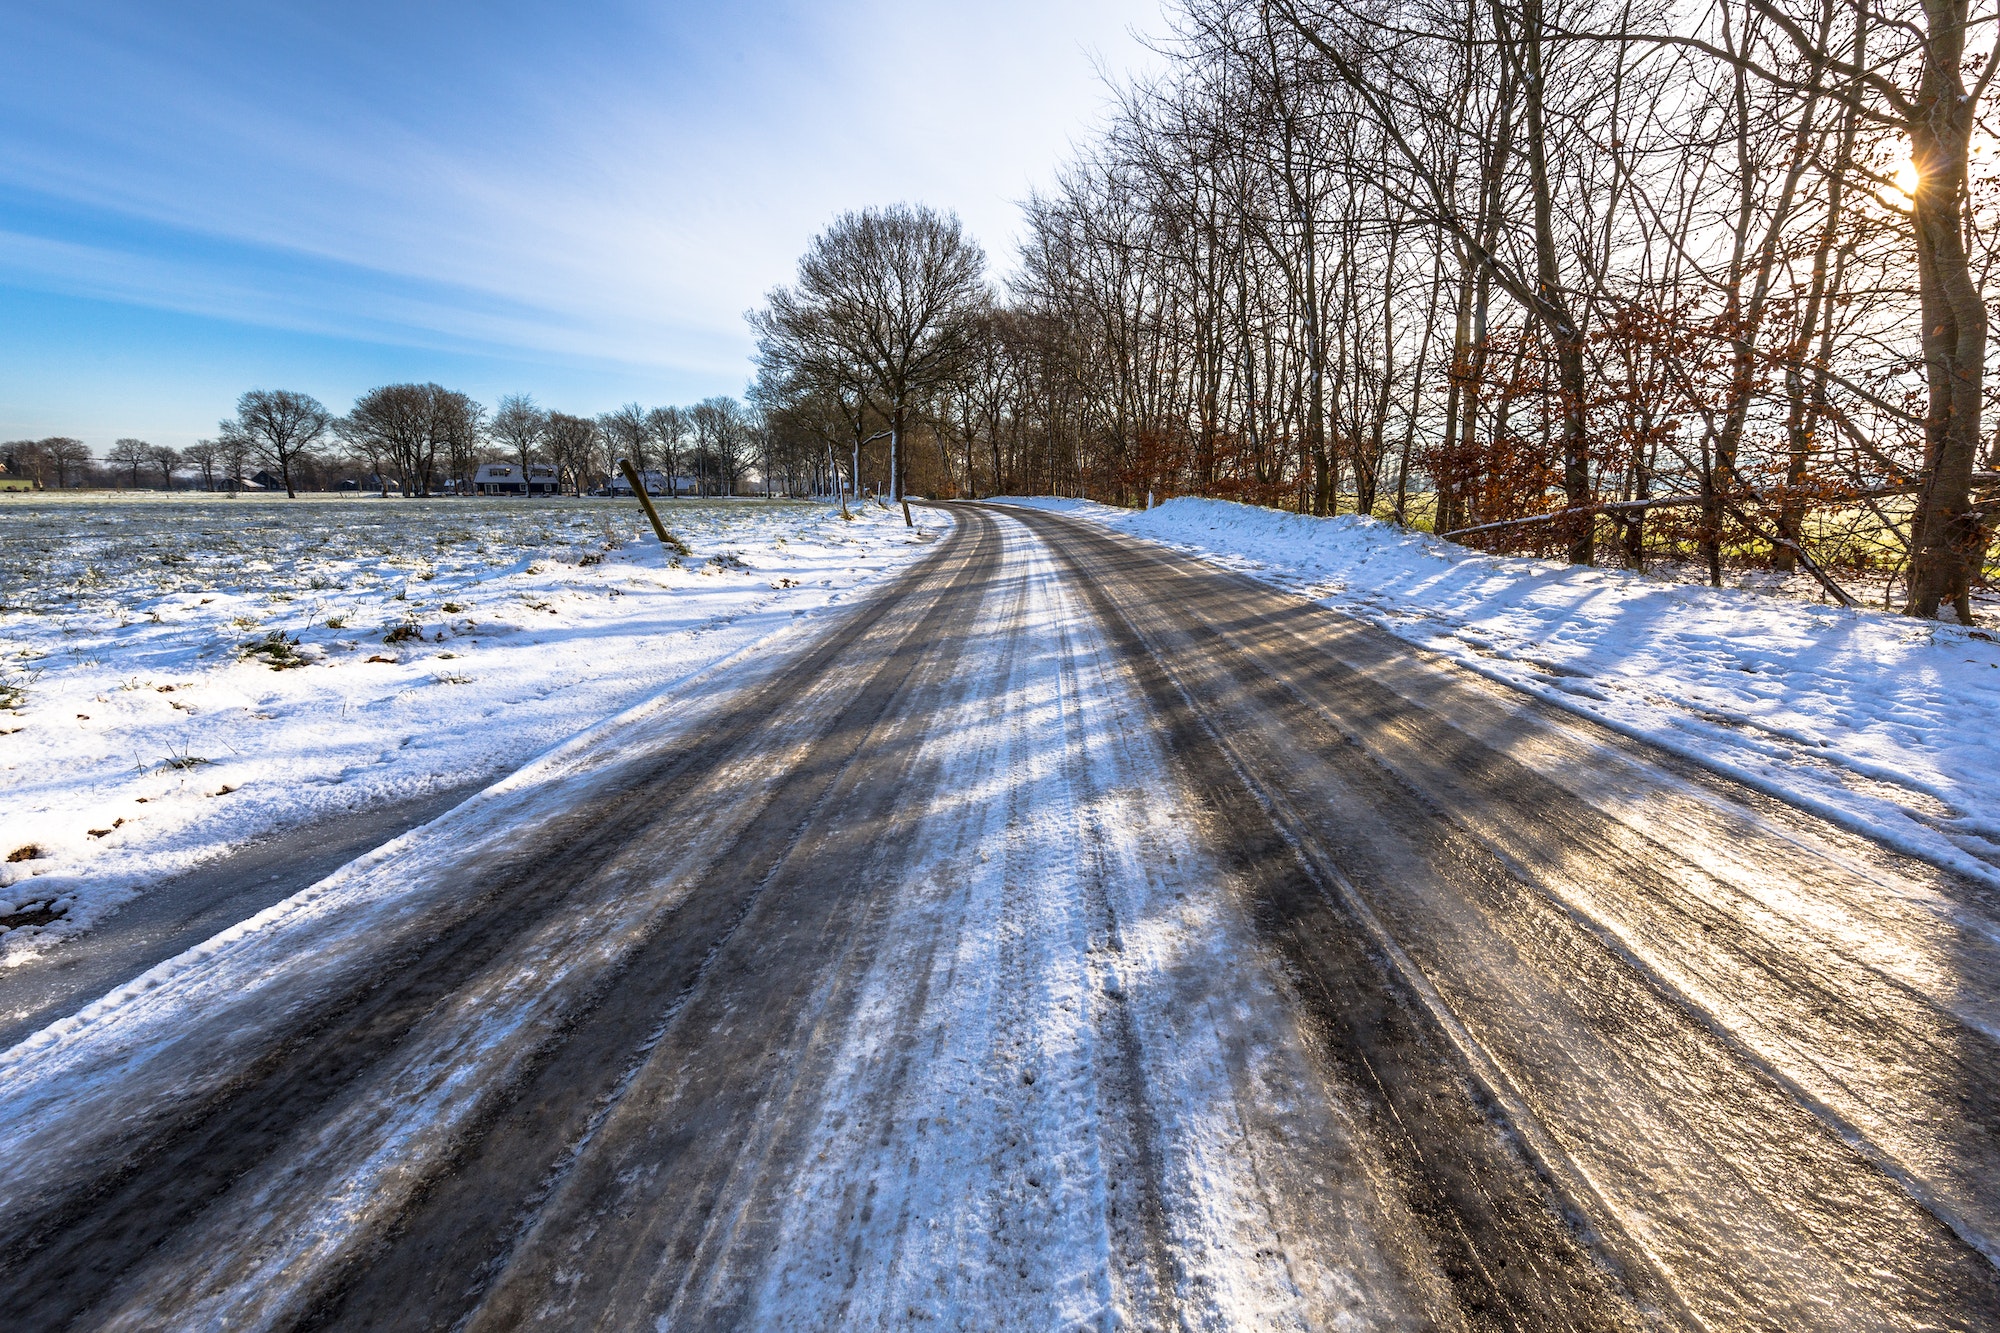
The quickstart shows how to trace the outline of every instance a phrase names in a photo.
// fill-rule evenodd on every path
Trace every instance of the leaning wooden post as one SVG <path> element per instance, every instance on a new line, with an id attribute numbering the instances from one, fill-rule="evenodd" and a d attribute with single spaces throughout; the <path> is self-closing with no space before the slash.
<path id="1" fill-rule="evenodd" d="M 664 548 L 679 555 L 689 555 L 689 549 L 681 539 L 670 533 L 663 523 L 645 488 L 642 478 L 629 459 L 621 458 L 618 463 L 624 475 L 632 487 Z"/>

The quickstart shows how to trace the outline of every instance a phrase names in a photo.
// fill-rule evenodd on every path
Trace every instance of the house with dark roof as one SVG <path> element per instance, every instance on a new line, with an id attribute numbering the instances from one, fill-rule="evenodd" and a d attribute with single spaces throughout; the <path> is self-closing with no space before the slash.
<path id="1" fill-rule="evenodd" d="M 551 495 L 559 492 L 560 482 L 556 468 L 546 464 L 529 464 L 524 474 L 520 465 L 513 463 L 487 463 L 478 466 L 473 483 L 473 493 L 480 495 Z"/>

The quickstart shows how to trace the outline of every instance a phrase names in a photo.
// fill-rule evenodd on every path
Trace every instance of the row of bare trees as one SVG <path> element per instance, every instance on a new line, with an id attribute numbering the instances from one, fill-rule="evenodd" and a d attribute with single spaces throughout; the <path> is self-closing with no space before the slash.
<path id="1" fill-rule="evenodd" d="M 0 445 L 0 463 L 4 463 L 6 475 L 28 479 L 40 486 L 68 487 L 81 484 L 90 474 L 96 460 L 84 441 L 71 437 L 50 437 L 41 439 L 10 441 Z"/>
<path id="2" fill-rule="evenodd" d="M 671 494 L 734 495 L 751 469 L 758 469 L 776 489 L 788 491 L 792 488 L 773 478 L 761 416 L 752 408 L 730 396 L 714 396 L 687 407 L 644 407 L 634 402 L 596 418 L 598 432 L 611 457 L 629 459 L 639 471 L 659 474 Z"/>
<path id="3" fill-rule="evenodd" d="M 183 450 L 130 437 L 117 439 L 100 460 L 83 441 L 72 437 L 52 437 L 34 440 L 17 440 L 0 444 L 0 472 L 29 480 L 41 487 L 104 486 L 135 489 L 173 489 L 177 480 L 191 475 L 200 478 L 205 489 L 212 489 L 228 465 L 228 451 L 213 441 L 204 441 Z M 247 450 L 242 461 L 247 465 Z"/>
<path id="4" fill-rule="evenodd" d="M 178 475 L 198 478 L 203 489 L 234 489 L 256 472 L 294 494 L 358 474 L 384 494 L 419 496 L 469 491 L 481 463 L 507 461 L 525 478 L 533 467 L 551 468 L 560 488 L 576 495 L 605 486 L 623 457 L 661 480 L 670 494 L 736 495 L 755 472 L 768 493 L 799 494 L 824 484 L 815 456 L 803 457 L 771 438 L 760 409 L 723 395 L 685 407 L 626 406 L 594 417 L 545 410 L 526 395 L 505 396 L 491 412 L 468 395 L 430 382 L 384 385 L 360 396 L 346 415 L 336 415 L 309 394 L 288 390 L 253 390 L 240 397 L 234 417 L 222 422 L 217 436 L 180 450 L 121 438 L 97 460 L 82 441 L 65 437 L 0 445 L 9 471 L 58 488 L 89 483 L 172 488 Z"/>
<path id="5" fill-rule="evenodd" d="M 1996 169 L 1984 94 L 2000 63 L 1995 14 L 1975 16 L 1962 0 L 1193 0 L 1180 0 L 1165 74 L 1125 91 L 1114 122 L 1029 203 L 1019 275 L 1003 301 L 984 295 L 976 248 L 924 209 L 855 215 L 813 242 L 797 281 L 753 317 L 763 347 L 761 390 L 776 429 L 845 444 L 852 478 L 873 436 L 892 441 L 883 484 L 958 493 L 1066 490 L 1130 504 L 1149 492 L 1218 495 L 1324 514 L 1351 509 L 1429 525 L 1475 544 L 1597 561 L 1691 560 L 1718 583 L 1728 561 L 1804 570 L 1841 601 L 1865 569 L 1912 615 L 1969 617 L 1972 586 L 1989 575 L 2000 431 L 1985 364 Z"/>
<path id="6" fill-rule="evenodd" d="M 505 461 L 515 464 L 524 478 L 535 465 L 551 467 L 562 488 L 577 495 L 608 483 L 622 458 L 662 479 L 668 492 L 720 497 L 738 493 L 753 468 L 761 473 L 768 490 L 796 490 L 773 464 L 760 415 L 736 399 L 717 395 L 688 407 L 644 407 L 636 402 L 594 417 L 543 409 L 528 395 L 504 396 L 492 412 L 463 394 L 432 384 L 387 385 L 362 396 L 346 417 L 331 422 L 328 429 L 379 476 L 397 478 L 405 495 L 430 495 L 446 478 L 463 491 L 481 461 Z"/>
<path id="7" fill-rule="evenodd" d="M 0 443 L 0 467 L 6 475 L 24 478 L 44 488 L 174 489 L 192 487 L 207 491 L 234 490 L 253 482 L 253 472 L 277 480 L 277 473 L 262 470 L 279 468 L 276 451 L 257 437 L 258 419 L 253 412 L 250 428 L 239 427 L 180 449 L 128 437 L 118 439 L 98 457 L 83 440 L 67 436 Z M 345 456 L 315 447 L 328 437 L 323 429 L 308 439 L 296 442 L 289 432 L 277 436 L 294 489 L 324 489 L 351 471 Z"/>

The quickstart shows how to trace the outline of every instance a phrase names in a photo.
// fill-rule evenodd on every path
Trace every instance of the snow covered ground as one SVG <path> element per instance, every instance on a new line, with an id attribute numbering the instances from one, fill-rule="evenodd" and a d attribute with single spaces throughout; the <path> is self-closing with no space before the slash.
<path id="1" fill-rule="evenodd" d="M 2000 887 L 2000 645 L 1993 634 L 1895 616 L 1662 581 L 1628 572 L 1481 553 L 1356 515 L 1324 519 L 1189 497 L 1140 512 L 1044 496 L 1001 501 L 1077 514 L 1283 585 L 1493 679 L 1698 761 L 1922 858 Z"/>
<path id="2" fill-rule="evenodd" d="M 929 534 L 911 535 L 898 513 L 866 506 L 847 524 L 827 505 L 728 501 L 663 503 L 664 517 L 693 550 L 685 560 L 664 553 L 630 501 L 512 501 L 38 496 L 0 500 L 0 859 L 0 916 L 19 924 L 0 934 L 0 965 L 86 927 L 145 887 L 256 837 L 346 810 L 396 802 L 498 776 L 573 734 L 823 608 L 919 555 L 944 519 L 923 510 Z"/>
<path id="3" fill-rule="evenodd" d="M 1414 1327 L 1422 1315 L 1402 1268 L 1416 1224 L 1368 1151 L 1356 1103 L 1330 1099 L 1276 971 L 1207 845 L 1199 799 L 1185 789 L 1092 613 L 1046 550 L 1012 527 L 1004 577 L 931 581 L 869 631 L 868 651 L 781 694 L 754 746 L 658 795 L 668 809 L 626 853 L 534 911 L 493 912 L 465 887 L 615 779 L 631 749 L 699 735 L 743 697 L 705 685 L 675 690 L 522 769 L 456 809 L 0 1052 L 0 1225 L 40 1206 L 253 1068 L 332 997 L 370 988 L 382 961 L 478 912 L 519 937 L 428 1010 L 408 1034 L 144 1257 L 88 1323 L 100 1328 L 291 1327 L 339 1274 L 371 1261 L 413 1200 L 533 1076 L 553 1034 L 631 1024 L 584 1136 L 551 1135 L 560 1166 L 528 1162 L 488 1206 L 513 1235 L 465 1327 L 710 1325 L 724 1306 L 751 1327 Z M 745 830 L 782 822 L 771 814 L 786 788 L 823 791 L 838 815 L 816 817 L 709 946 L 688 896 L 735 893 L 727 866 L 756 859 Z M 609 974 L 638 991 L 653 937 L 700 941 L 720 959 L 664 1011 L 593 1002 Z M 846 760 L 824 721 L 857 712 L 872 740 Z M 736 681 L 753 690 L 795 664 L 760 651 Z M 658 1236 L 698 1216 L 662 1264 Z M 872 646 L 914 641 L 902 664 Z M 699 1123 L 698 1145 L 659 1128 Z"/>
<path id="4" fill-rule="evenodd" d="M 1992 1199 L 1989 1143 L 1959 1124 L 1966 1091 L 1990 1074 L 1991 919 L 1941 930 L 1906 899 L 1925 885 L 1828 870 L 1818 838 L 1690 800 L 1650 762 L 1557 725 L 1491 730 L 1504 756 L 1448 743 L 1472 711 L 1374 716 L 1365 742 L 1291 704 L 1307 688 L 1357 711 L 1413 683 L 1304 671 L 1229 626 L 1252 595 L 1259 625 L 1285 602 L 1224 579 L 1117 636 L 1118 617 L 1163 604 L 1158 581 L 1081 567 L 1020 524 L 973 511 L 939 562 L 827 641 L 775 603 L 772 633 L 524 766 L 451 811 L 0 1051 L 0 1228 L 51 1280 L 91 1327 L 290 1326 L 308 1311 L 509 1329 L 523 1324 L 835 1326 L 1416 1327 L 1448 1322 L 1458 1273 L 1531 1255 L 1479 1308 L 1614 1310 L 1598 1257 L 1556 1246 L 1544 1183 L 1569 1193 L 1581 1226 L 1615 1226 L 1709 1326 L 1911 1324 L 1909 1291 L 1954 1314 L 1991 1291 L 1934 1224 L 1959 1198 Z M 1748 647 L 1759 602 L 1687 603 L 1648 630 L 1647 581 L 1465 554 L 1379 526 L 1185 505 L 1153 531 L 1309 591 L 1536 689 L 1583 681 L 1597 693 L 1562 701 L 1606 713 L 1633 697 L 1617 651 L 1686 658 L 1712 640 L 1745 661 L 1805 661 L 1804 648 Z M 793 529 L 746 509 L 719 515 L 696 551 L 760 561 L 802 562 L 908 558 L 898 520 L 859 532 L 801 509 Z M 507 580 L 602 547 L 523 532 L 452 575 L 495 624 Z M 622 597 L 672 606 L 730 585 L 625 547 Z M 1385 953 L 1448 1037 L 1384 1022 L 1376 990 Z M 1622 725 L 1666 737 L 1707 679 L 1691 665 Z M 1176 753 L 1158 701 L 1176 687 L 1208 703 L 1217 730 Z M 1388 653 L 1392 666 L 1513 722 L 1507 694 Z M 1756 630 L 1862 644 L 1910 625 L 1860 617 Z M 1569 787 L 1639 790 L 1648 819 L 1607 827 Z M 625 624 L 608 618 L 508 641 L 550 658 Z M 1344 911 L 1283 862 L 1287 843 L 1326 868 Z M 1483 615 L 1559 646 L 1457 638 Z M 469 653 L 487 619 L 399 648 Z M 1492 893 L 1507 864 L 1544 871 L 1539 893 Z M 389 587 L 364 654 L 401 622 Z M 1380 818 L 1351 843 L 1341 822 L 1374 798 Z M 1449 838 L 1421 825 L 1449 800 L 1463 817 Z M 1840 1136 L 1802 1134 L 1800 1097 Z M 1895 793 L 1847 817 L 1889 819 Z M 1921 1176 L 1892 1153 L 1926 1144 Z M 183 1176 L 216 1184 L 192 1209 Z"/>

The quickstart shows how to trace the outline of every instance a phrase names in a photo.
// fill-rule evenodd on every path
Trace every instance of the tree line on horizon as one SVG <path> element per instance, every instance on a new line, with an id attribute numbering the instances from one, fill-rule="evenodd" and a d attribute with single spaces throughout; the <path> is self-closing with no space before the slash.
<path id="1" fill-rule="evenodd" d="M 216 436 L 182 449 L 121 437 L 98 458 L 79 438 L 57 437 L 0 443 L 5 472 L 51 487 L 99 486 L 173 489 L 178 482 L 207 491 L 240 489 L 256 474 L 288 492 L 364 487 L 408 497 L 469 493 L 479 466 L 495 462 L 514 463 L 525 479 L 531 466 L 549 466 L 566 494 L 584 494 L 607 487 L 624 458 L 670 494 L 734 495 L 752 470 L 759 472 L 773 494 L 800 495 L 826 483 L 818 460 L 774 440 L 757 408 L 722 394 L 685 407 L 647 407 L 634 403 L 591 417 L 544 409 L 526 394 L 504 396 L 491 411 L 466 394 L 432 383 L 383 385 L 360 396 L 346 415 L 335 415 L 309 394 L 291 390 L 252 390 L 240 396 L 235 416 L 221 422 Z"/>
<path id="2" fill-rule="evenodd" d="M 947 495 L 1061 491 L 1128 505 L 1150 494 L 1219 496 L 1316 514 L 1357 511 L 1425 525 L 1476 547 L 1630 566 L 1689 561 L 1720 585 L 1725 563 L 1804 572 L 1844 604 L 1864 576 L 1910 615 L 1970 618 L 1970 589 L 1995 577 L 1990 542 L 2000 502 L 2000 404 L 1985 365 L 2000 156 L 1984 96 L 2000 64 L 1994 27 L 1968 28 L 1968 0 L 1717 0 L 1693 8 L 1652 0 L 1176 0 L 1164 73 L 1122 90 L 1112 122 L 1029 201 L 1017 276 L 996 291 L 955 219 L 905 207 L 847 215 L 811 243 L 796 278 L 750 317 L 761 343 L 758 394 L 773 425 L 847 457 L 846 470 Z"/>

